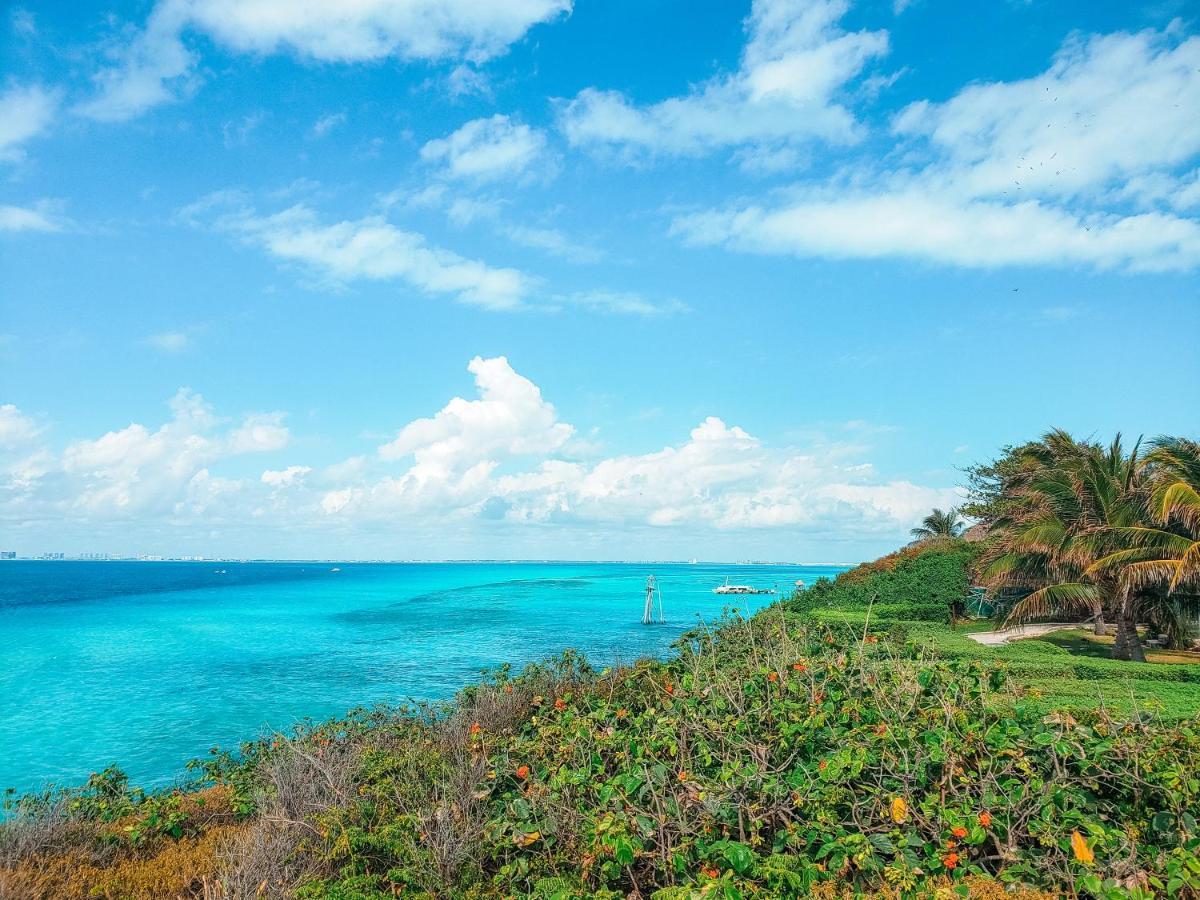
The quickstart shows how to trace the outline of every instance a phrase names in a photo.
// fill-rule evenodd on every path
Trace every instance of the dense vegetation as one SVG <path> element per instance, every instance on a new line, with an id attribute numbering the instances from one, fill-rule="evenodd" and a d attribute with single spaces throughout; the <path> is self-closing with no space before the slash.
<path id="1" fill-rule="evenodd" d="M 1145 660 L 1138 626 L 1142 622 L 1167 635 L 1172 646 L 1184 647 L 1200 609 L 1200 444 L 1188 439 L 1165 437 L 1154 441 L 1143 456 L 1140 441 L 1127 451 L 1119 435 L 1109 445 L 1077 440 L 1063 431 L 1052 431 L 1039 440 L 1007 451 L 997 462 L 971 470 L 972 499 L 966 510 L 980 520 L 988 535 L 983 571 L 992 588 L 1016 593 L 1009 617 L 1020 621 L 1057 614 L 1089 615 L 1101 632 L 1105 618 L 1117 624 L 1113 655 L 1122 659 Z"/>
<path id="2" fill-rule="evenodd" d="M 77 791 L 25 798 L 0 833 L 0 896 L 380 898 L 384 897 L 597 897 L 1006 896 L 1004 886 L 1022 886 L 1015 896 L 1200 897 L 1200 718 L 1200 666 L 1132 664 L 1071 654 L 1042 640 L 1004 648 L 983 648 L 947 625 L 949 604 L 965 593 L 976 550 L 958 539 L 936 538 L 821 584 L 746 621 L 734 619 L 687 636 L 671 659 L 596 673 L 574 654 L 515 674 L 501 669 L 445 705 L 412 710 L 375 710 L 248 745 L 236 756 L 217 752 L 199 767 L 200 783 L 188 791 L 143 797 L 111 770 Z M 1120 703 L 1096 705 L 1097 694 L 1121 695 L 1142 678 L 1160 699 L 1148 705 L 1131 692 Z M 1049 701 L 1038 680 L 1087 685 L 1091 693 Z"/>

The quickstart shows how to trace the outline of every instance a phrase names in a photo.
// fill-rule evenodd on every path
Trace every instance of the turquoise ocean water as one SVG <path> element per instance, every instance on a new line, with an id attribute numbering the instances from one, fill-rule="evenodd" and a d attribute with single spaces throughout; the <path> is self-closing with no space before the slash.
<path id="1" fill-rule="evenodd" d="M 303 719 L 335 717 L 360 704 L 446 698 L 487 669 L 508 661 L 517 665 L 576 647 L 597 665 L 663 653 L 681 632 L 733 605 L 750 611 L 772 601 L 771 596 L 723 597 L 711 593 L 728 576 L 735 582 L 788 592 L 796 580 L 835 576 L 840 567 L 579 563 L 157 563 L 16 561 L 0 564 L 0 788 L 37 789 L 49 782 L 74 785 L 110 763 L 120 764 L 138 784 L 161 786 L 183 776 L 187 760 Z M 644 580 L 651 573 L 661 584 L 667 625 L 641 626 Z"/>

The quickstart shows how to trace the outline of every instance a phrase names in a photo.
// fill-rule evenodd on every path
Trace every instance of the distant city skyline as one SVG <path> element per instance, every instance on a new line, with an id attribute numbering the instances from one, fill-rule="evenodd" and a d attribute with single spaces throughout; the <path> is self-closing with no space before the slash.
<path id="1" fill-rule="evenodd" d="M 760 0 L 753 2 L 578 2 L 285 4 L 114 0 L 97 5 L 10 3 L 0 22 L 0 545 L 30 555 L 136 546 L 145 555 L 288 559 L 870 559 L 902 544 L 927 510 L 961 502 L 964 467 L 1056 426 L 1097 438 L 1195 432 L 1200 356 L 1184 346 L 1200 329 L 1200 39 L 1196 9 L 1186 3 L 935 3 L 930 0 Z M 1170 367 L 1169 389 L 1154 392 L 1114 368 Z"/>

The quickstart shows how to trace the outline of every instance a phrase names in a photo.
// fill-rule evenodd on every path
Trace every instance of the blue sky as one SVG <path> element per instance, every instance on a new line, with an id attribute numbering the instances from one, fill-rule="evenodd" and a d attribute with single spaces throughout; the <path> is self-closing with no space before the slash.
<path id="1" fill-rule="evenodd" d="M 1195 433 L 1200 354 L 1195 353 L 1200 232 L 1200 36 L 1189 4 L 784 0 L 749 3 L 373 0 L 347 7 L 265 0 L 160 0 L 154 3 L 4 5 L 0 94 L 0 511 L 0 544 L 22 551 L 424 558 L 659 558 L 857 560 L 896 546 L 925 509 L 954 502 L 961 467 L 1056 425 L 1084 435 Z"/>

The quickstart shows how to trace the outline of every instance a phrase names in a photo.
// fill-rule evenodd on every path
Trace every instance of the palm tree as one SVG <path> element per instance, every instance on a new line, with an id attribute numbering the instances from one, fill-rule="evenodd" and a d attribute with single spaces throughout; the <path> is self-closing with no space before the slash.
<path id="1" fill-rule="evenodd" d="M 1161 626 L 1175 647 L 1185 646 L 1190 628 L 1200 614 L 1200 443 L 1186 438 L 1163 437 L 1155 441 L 1143 464 L 1147 489 L 1144 498 L 1147 522 L 1117 529 L 1114 536 L 1125 545 L 1097 560 L 1088 570 L 1093 573 L 1113 574 L 1120 579 L 1125 590 L 1137 599 L 1149 617 Z"/>
<path id="2" fill-rule="evenodd" d="M 924 517 L 921 526 L 911 529 L 910 534 L 918 540 L 927 540 L 939 538 L 952 538 L 960 536 L 965 524 L 957 509 L 953 507 L 944 512 L 939 508 L 934 508 L 930 514 Z"/>
<path id="3" fill-rule="evenodd" d="M 1138 464 L 1138 445 L 1126 455 L 1119 434 L 1108 447 L 1077 441 L 1064 431 L 1056 430 L 1017 451 L 1016 463 L 1003 489 L 1010 502 L 1004 515 L 991 525 L 996 538 L 985 561 L 985 576 L 990 586 L 1029 591 L 1009 610 L 1008 621 L 1023 621 L 1059 612 L 1085 611 L 1095 616 L 1097 631 L 1101 631 L 1104 611 L 1111 610 L 1118 624 L 1113 655 L 1122 659 L 1145 660 L 1136 626 L 1138 609 L 1133 592 L 1115 569 L 1095 566 L 1097 562 L 1129 547 L 1125 529 L 1143 524 L 1145 511 L 1140 496 L 1142 467 Z"/>

